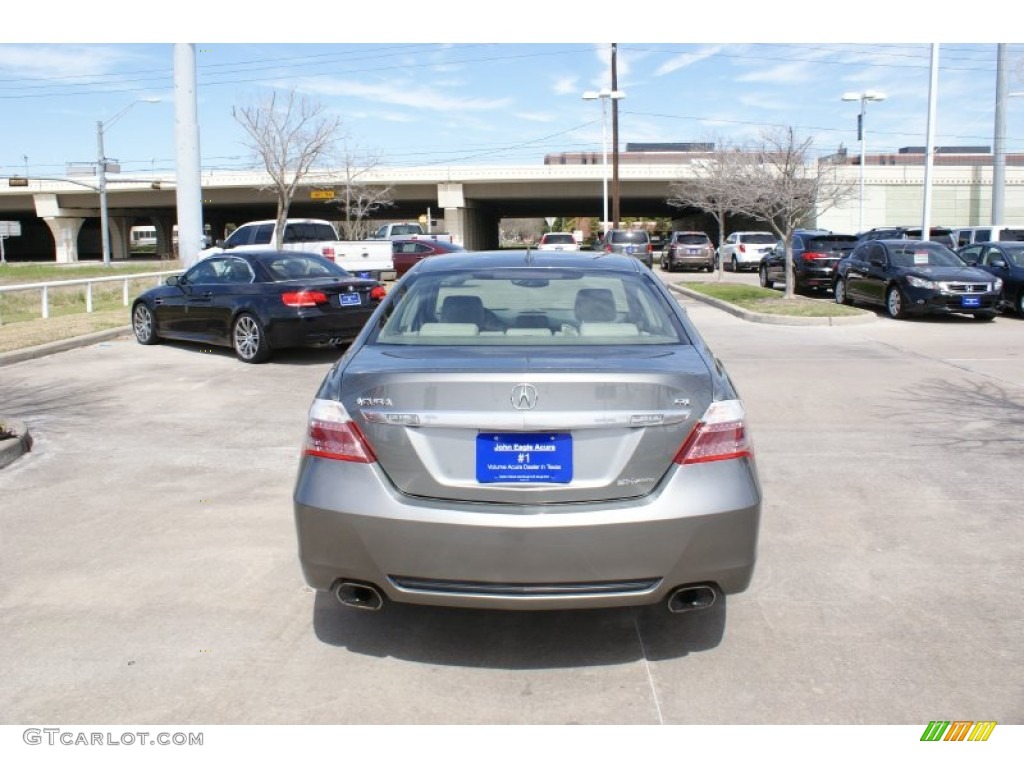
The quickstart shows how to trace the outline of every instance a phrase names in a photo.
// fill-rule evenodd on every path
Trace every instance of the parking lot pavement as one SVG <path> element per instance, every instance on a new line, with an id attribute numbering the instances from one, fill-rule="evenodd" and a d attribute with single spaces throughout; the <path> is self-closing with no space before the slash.
<path id="1" fill-rule="evenodd" d="M 304 587 L 298 567 L 290 497 L 309 400 L 337 352 L 285 351 L 264 366 L 244 366 L 227 350 L 171 344 L 143 348 L 126 338 L 0 368 L 4 412 L 31 423 L 36 442 L 33 452 L 1 471 L 0 718 L 5 723 L 889 723 L 926 724 L 937 717 L 1024 723 L 1019 644 L 1024 631 L 1019 466 L 1024 434 L 1024 322 L 1005 317 L 984 325 L 952 318 L 846 327 L 793 327 L 752 324 L 700 303 L 684 301 L 696 324 L 727 367 L 748 408 L 765 496 L 758 568 L 750 589 L 709 614 L 675 617 L 660 609 L 519 614 L 388 606 L 379 615 L 349 612 Z"/>

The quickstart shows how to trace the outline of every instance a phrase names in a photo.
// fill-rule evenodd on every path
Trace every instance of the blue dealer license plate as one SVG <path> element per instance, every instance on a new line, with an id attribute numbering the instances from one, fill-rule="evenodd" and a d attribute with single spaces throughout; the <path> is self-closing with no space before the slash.
<path id="1" fill-rule="evenodd" d="M 353 306 L 358 305 L 362 302 L 358 293 L 345 293 L 340 295 L 340 302 L 341 306 Z"/>
<path id="2" fill-rule="evenodd" d="M 569 483 L 572 479 L 572 441 L 570 433 L 478 433 L 476 447 L 476 475 L 479 483 Z"/>
<path id="3" fill-rule="evenodd" d="M 981 298 L 977 296 L 962 296 L 962 307 L 981 307 Z"/>

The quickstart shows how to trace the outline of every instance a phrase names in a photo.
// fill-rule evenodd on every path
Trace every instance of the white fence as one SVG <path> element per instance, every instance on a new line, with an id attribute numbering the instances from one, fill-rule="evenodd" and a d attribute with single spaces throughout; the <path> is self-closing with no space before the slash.
<path id="1" fill-rule="evenodd" d="M 91 313 L 93 309 L 93 285 L 97 283 L 118 282 L 123 282 L 122 297 L 125 308 L 129 303 L 129 282 L 135 280 L 142 280 L 154 278 L 157 286 L 163 284 L 165 276 L 181 274 L 182 270 L 165 271 L 78 279 L 62 281 L 54 281 L 16 285 L 0 285 L 0 294 L 18 291 L 30 291 L 35 290 L 41 292 L 41 314 L 43 319 L 48 319 L 50 315 L 49 298 L 49 289 L 81 285 L 86 285 L 86 311 Z"/>

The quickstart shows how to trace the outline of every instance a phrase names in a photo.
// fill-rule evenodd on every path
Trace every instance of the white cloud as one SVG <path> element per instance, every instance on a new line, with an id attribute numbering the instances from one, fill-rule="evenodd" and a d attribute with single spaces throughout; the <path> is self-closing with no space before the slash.
<path id="1" fill-rule="evenodd" d="M 557 78 L 552 85 L 552 93 L 559 96 L 576 93 L 581 90 L 578 85 L 578 77 L 574 76 L 562 76 Z"/>
<path id="2" fill-rule="evenodd" d="M 502 109 L 509 107 L 510 99 L 494 99 L 470 97 L 464 98 L 445 92 L 436 91 L 430 87 L 412 83 L 367 84 L 359 82 L 336 80 L 308 79 L 295 83 L 295 87 L 300 91 L 327 96 L 353 97 L 390 105 L 412 107 L 433 111 L 478 112 Z"/>
<path id="3" fill-rule="evenodd" d="M 735 77 L 738 82 L 768 82 L 780 84 L 788 84 L 811 81 L 813 73 L 813 66 L 807 62 L 793 62 L 775 66 L 767 69 L 755 71 Z"/>
<path id="4" fill-rule="evenodd" d="M 655 76 L 662 76 L 686 67 L 715 55 L 722 49 L 722 46 L 708 46 L 693 52 L 681 54 L 670 59 L 657 68 L 654 72 Z"/>
<path id="5" fill-rule="evenodd" d="M 536 112 L 532 113 L 528 112 L 516 112 L 513 116 L 518 119 L 530 122 L 545 123 L 549 123 L 553 121 L 553 115 L 547 112 L 541 113 Z"/>
<path id="6" fill-rule="evenodd" d="M 63 80 L 62 85 L 108 75 L 126 59 L 123 48 L 90 46 L 48 45 L 0 45 L 0 71 L 9 76 L 28 78 L 58 78 Z"/>

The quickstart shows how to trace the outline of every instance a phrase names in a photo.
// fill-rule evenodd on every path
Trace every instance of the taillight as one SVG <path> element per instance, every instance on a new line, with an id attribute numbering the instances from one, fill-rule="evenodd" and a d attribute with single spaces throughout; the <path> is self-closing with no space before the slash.
<path id="1" fill-rule="evenodd" d="M 384 299 L 387 294 L 386 290 L 383 286 L 377 285 L 372 288 L 370 292 L 370 299 L 376 301 L 380 301 Z"/>
<path id="2" fill-rule="evenodd" d="M 284 304 L 293 307 L 311 307 L 328 302 L 328 298 L 322 291 L 308 291 L 288 292 L 283 293 L 281 297 Z"/>
<path id="3" fill-rule="evenodd" d="M 609 243 L 604 245 L 604 250 L 605 252 L 610 253 L 613 251 L 613 246 Z"/>
<path id="4" fill-rule="evenodd" d="M 740 244 L 738 247 L 738 251 L 741 253 L 745 253 L 746 249 L 744 244 Z"/>
<path id="5" fill-rule="evenodd" d="M 701 420 L 690 434 L 673 460 L 677 464 L 690 464 L 740 458 L 745 456 L 753 458 L 753 446 L 745 426 L 745 414 L 742 404 L 737 400 L 712 402 Z"/>
<path id="6" fill-rule="evenodd" d="M 331 261 L 335 261 L 335 251 L 333 247 L 322 247 L 322 255 Z"/>
<path id="7" fill-rule="evenodd" d="M 818 252 L 804 252 L 802 256 L 803 260 L 808 261 L 827 258 L 826 254 Z"/>
<path id="8" fill-rule="evenodd" d="M 648 243 L 647 248 L 647 253 L 652 253 L 653 251 L 653 245 L 650 243 Z"/>
<path id="9" fill-rule="evenodd" d="M 336 460 L 369 463 L 376 461 L 375 455 L 366 440 L 341 403 L 336 401 L 315 399 L 309 411 L 307 435 L 303 451 L 304 455 L 314 456 Z"/>

